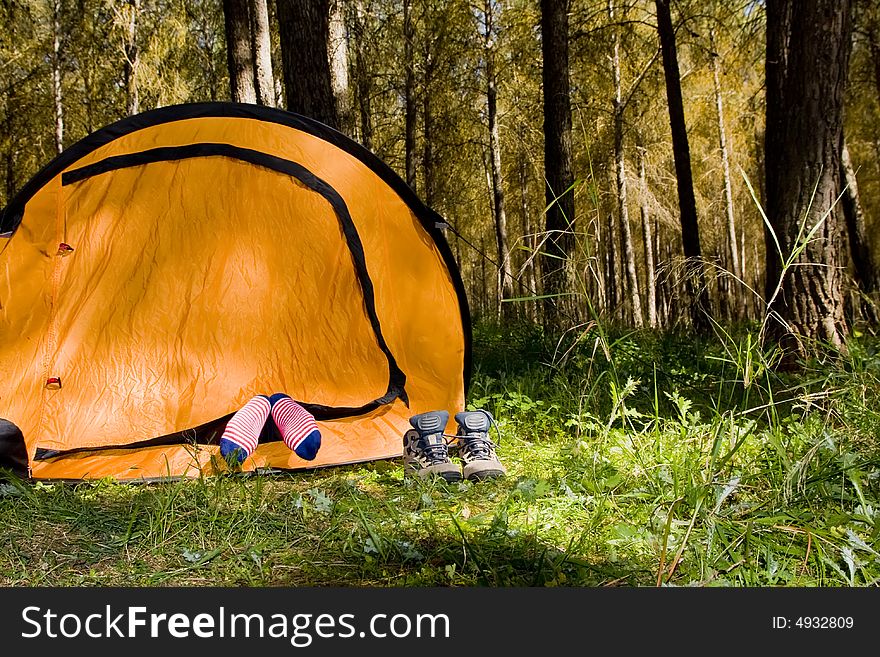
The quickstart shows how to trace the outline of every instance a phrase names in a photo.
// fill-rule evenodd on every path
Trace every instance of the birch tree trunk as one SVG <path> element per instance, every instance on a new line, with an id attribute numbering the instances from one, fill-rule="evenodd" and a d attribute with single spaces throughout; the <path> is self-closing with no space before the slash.
<path id="1" fill-rule="evenodd" d="M 720 82 L 720 72 L 719 55 L 715 52 L 714 33 L 710 31 L 710 36 L 712 51 L 712 58 L 713 84 L 718 125 L 719 145 L 722 163 L 722 171 L 724 187 L 724 196 L 730 257 L 734 276 L 739 280 L 742 280 L 743 270 L 740 265 L 740 261 L 732 191 L 726 131 L 724 122 L 723 103 Z M 739 296 L 739 282 L 732 288 L 734 296 Z"/>
<path id="2" fill-rule="evenodd" d="M 17 190 L 15 165 L 17 152 L 16 143 L 16 133 L 14 120 L 15 114 L 9 109 L 16 105 L 17 98 L 14 88 L 5 96 L 4 121 L 4 135 L 6 143 L 4 150 L 5 178 L 4 182 L 5 190 L 5 202 L 8 203 L 13 197 Z"/>
<path id="3" fill-rule="evenodd" d="M 495 46 L 496 30 L 493 6 L 494 0 L 486 0 L 484 11 L 485 24 L 484 47 L 487 94 L 487 109 L 491 176 L 495 231 L 499 265 L 497 290 L 499 298 L 499 316 L 511 316 L 516 308 L 510 303 L 503 304 L 500 300 L 513 298 L 513 278 L 507 228 L 507 219 L 505 207 L 505 197 L 502 180 L 501 148 L 497 118 L 497 85 L 495 67 Z"/>
<path id="4" fill-rule="evenodd" d="M 64 119 L 62 89 L 61 60 L 61 0 L 53 0 L 52 28 L 53 32 L 52 79 L 54 116 L 54 136 L 56 152 L 60 154 L 64 148 Z"/>
<path id="5" fill-rule="evenodd" d="M 140 112 L 140 93 L 138 87 L 138 71 L 140 67 L 140 49 L 138 45 L 138 21 L 141 11 L 141 0 L 128 0 L 128 14 L 126 23 L 125 60 L 124 74 L 125 78 L 125 113 L 131 116 Z"/>
<path id="6" fill-rule="evenodd" d="M 842 200 L 842 206 L 851 257 L 856 281 L 862 293 L 869 297 L 878 290 L 878 276 L 867 238 L 864 213 L 860 199 L 856 175 L 845 140 L 841 152 L 841 182 L 845 187 Z M 869 304 L 862 304 L 868 319 L 873 322 L 877 321 L 877 314 Z"/>
<path id="7" fill-rule="evenodd" d="M 613 318 L 617 316 L 621 300 L 621 279 L 619 251 L 619 236 L 613 212 L 609 211 L 606 216 L 605 236 L 606 252 L 605 285 L 607 310 Z"/>
<path id="8" fill-rule="evenodd" d="M 371 102 L 373 90 L 372 76 L 370 71 L 368 55 L 366 31 L 367 25 L 367 12 L 364 5 L 364 0 L 357 0 L 352 9 L 352 38 L 354 58 L 353 63 L 355 81 L 354 85 L 357 91 L 357 110 L 359 121 L 359 134 L 361 143 L 368 149 L 372 149 L 372 140 L 373 132 Z"/>
<path id="9" fill-rule="evenodd" d="M 628 211 L 627 184 L 623 140 L 624 136 L 623 109 L 619 52 L 619 37 L 617 28 L 613 26 L 612 67 L 614 90 L 613 108 L 614 130 L 614 149 L 618 212 L 621 231 L 623 252 L 631 305 L 633 325 L 637 328 L 643 327 L 643 316 L 635 260 L 635 256 Z M 613 1 L 609 0 L 608 7 L 610 19 L 614 21 L 614 10 Z"/>
<path id="10" fill-rule="evenodd" d="M 338 127 L 343 133 L 351 135 L 354 130 L 354 125 L 349 75 L 349 48 L 346 24 L 345 7 L 346 0 L 331 0 L 329 22 L 328 55 L 330 63 L 331 82 L 336 105 Z"/>
<path id="11" fill-rule="evenodd" d="M 434 120 L 431 101 L 432 97 L 431 90 L 434 73 L 434 64 L 431 49 L 431 41 L 426 39 L 423 45 L 423 65 L 424 75 L 422 93 L 423 147 L 422 158 L 424 181 L 424 198 L 427 205 L 433 207 L 435 196 L 435 166 L 433 146 L 434 132 Z"/>
<path id="12" fill-rule="evenodd" d="M 652 218 L 648 204 L 648 190 L 645 159 L 645 148 L 638 148 L 638 158 L 640 193 L 640 204 L 643 244 L 645 259 L 646 303 L 647 324 L 652 328 L 657 328 L 657 311 L 654 251 L 651 222 Z"/>
<path id="13" fill-rule="evenodd" d="M 527 256 L 524 272 L 530 295 L 537 295 L 538 242 L 535 228 L 531 218 L 531 210 L 528 195 L 527 155 L 524 148 L 520 150 L 519 163 L 519 183 L 523 233 Z M 527 302 L 529 320 L 539 321 L 537 300 Z"/>
<path id="14" fill-rule="evenodd" d="M 414 29 L 412 11 L 412 0 L 404 0 L 403 8 L 404 54 L 404 60 L 403 64 L 405 77 L 404 84 L 405 120 L 404 132 L 405 168 L 405 176 L 407 184 L 415 190 L 416 186 L 415 138 L 416 132 L 416 110 L 414 60 Z"/>
<path id="15" fill-rule="evenodd" d="M 277 106 L 277 102 L 271 56 L 271 35 L 268 11 L 267 0 L 251 0 L 251 17 L 252 54 L 254 65 L 254 80 L 256 102 L 260 104 L 273 107 Z"/>

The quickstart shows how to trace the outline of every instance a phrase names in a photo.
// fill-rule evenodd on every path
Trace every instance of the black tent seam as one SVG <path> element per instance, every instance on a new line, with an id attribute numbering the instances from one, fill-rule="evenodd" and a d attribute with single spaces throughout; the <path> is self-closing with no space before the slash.
<path id="1" fill-rule="evenodd" d="M 449 273 L 458 300 L 464 336 L 463 380 L 465 393 L 469 390 L 472 371 L 472 330 L 470 313 L 465 289 L 452 251 L 438 224 L 445 223 L 440 215 L 423 203 L 412 190 L 392 169 L 369 150 L 341 133 L 311 118 L 276 108 L 250 104 L 225 102 L 211 102 L 173 105 L 124 118 L 87 136 L 66 149 L 31 178 L 0 213 L 0 234 L 11 233 L 19 226 L 28 200 L 53 178 L 82 158 L 110 142 L 139 130 L 170 122 L 198 118 L 246 118 L 283 125 L 317 137 L 339 148 L 361 162 L 394 190 L 407 205 L 430 236 L 438 249 Z"/>
<path id="2" fill-rule="evenodd" d="M 111 171 L 165 161 L 174 161 L 203 157 L 227 157 L 263 167 L 292 177 L 307 188 L 323 197 L 331 206 L 336 215 L 352 257 L 353 266 L 364 298 L 365 309 L 379 347 L 387 359 L 389 368 L 389 385 L 384 395 L 359 407 L 336 407 L 298 402 L 319 420 L 329 420 L 363 415 L 391 402 L 397 398 L 408 404 L 405 388 L 406 376 L 399 367 L 384 338 L 376 310 L 373 284 L 368 272 L 362 242 L 344 200 L 333 187 L 300 164 L 261 152 L 225 144 L 200 143 L 177 147 L 163 147 L 120 156 L 114 156 L 62 174 L 62 185 L 70 185 Z M 128 444 L 66 450 L 37 449 L 35 460 L 44 460 L 87 451 L 99 451 L 105 449 L 135 449 L 144 447 L 186 444 L 215 444 L 218 440 L 217 431 L 208 431 L 217 421 L 164 436 Z M 281 440 L 276 434 L 267 440 Z M 223 418 L 223 427 L 231 416 Z"/>
<path id="3" fill-rule="evenodd" d="M 33 461 L 43 461 L 80 454 L 97 453 L 115 450 L 135 450 L 153 447 L 170 447 L 190 445 L 217 445 L 229 420 L 233 414 L 231 413 L 196 427 L 154 438 L 130 443 L 76 448 L 67 450 L 56 450 L 37 447 Z M 296 401 L 320 421 L 328 421 L 337 419 L 359 417 L 370 413 L 390 403 L 400 395 L 394 393 L 390 394 L 359 407 L 335 407 Z M 283 440 L 278 430 L 271 430 L 272 425 L 270 421 L 270 430 L 261 432 L 259 445 Z"/>

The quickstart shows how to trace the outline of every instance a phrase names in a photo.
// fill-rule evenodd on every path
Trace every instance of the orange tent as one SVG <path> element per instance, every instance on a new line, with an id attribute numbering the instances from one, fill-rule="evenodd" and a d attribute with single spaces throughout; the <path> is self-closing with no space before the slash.
<path id="1" fill-rule="evenodd" d="M 41 479 L 148 479 L 199 475 L 226 468 L 216 444 L 230 416 L 255 394 L 287 393 L 315 415 L 324 438 L 316 461 L 303 462 L 279 441 L 263 442 L 243 466 L 244 470 L 291 469 L 357 462 L 400 455 L 409 416 L 431 409 L 462 410 L 470 367 L 470 320 L 462 283 L 442 231 L 443 223 L 390 168 L 361 146 L 316 121 L 279 110 L 250 105 L 213 103 L 167 107 L 125 119 L 90 135 L 65 151 L 35 176 L 0 214 L 0 418 L 0 463 Z"/>

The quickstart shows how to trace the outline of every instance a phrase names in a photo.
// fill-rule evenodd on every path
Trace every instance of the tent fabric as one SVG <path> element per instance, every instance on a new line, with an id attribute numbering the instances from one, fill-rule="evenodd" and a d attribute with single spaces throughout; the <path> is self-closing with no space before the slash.
<path id="1" fill-rule="evenodd" d="M 324 438 L 315 461 L 302 461 L 278 440 L 261 444 L 243 469 L 292 469 L 357 462 L 400 455 L 409 416 L 431 409 L 463 409 L 470 368 L 470 319 L 461 280 L 441 230 L 442 218 L 424 205 L 399 177 L 367 150 L 320 123 L 280 110 L 230 102 L 168 107 L 125 119 L 93 134 L 66 150 L 34 177 L 0 214 L 0 415 L 20 429 L 21 438 L 0 440 L 0 461 L 20 464 L 25 450 L 29 476 L 48 479 L 151 479 L 197 475 L 225 470 L 217 445 L 226 420 L 255 394 L 287 393 L 315 415 Z"/>

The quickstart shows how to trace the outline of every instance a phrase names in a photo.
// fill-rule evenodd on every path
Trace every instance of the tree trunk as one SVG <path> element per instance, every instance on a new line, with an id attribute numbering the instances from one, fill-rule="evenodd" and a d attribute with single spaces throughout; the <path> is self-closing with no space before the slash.
<path id="1" fill-rule="evenodd" d="M 497 37 L 493 7 L 494 0 L 487 0 L 484 11 L 485 23 L 484 47 L 487 93 L 487 107 L 491 177 L 496 243 L 499 263 L 498 274 L 499 318 L 503 314 L 507 317 L 511 316 L 515 309 L 511 303 L 501 303 L 503 299 L 513 298 L 513 278 L 507 228 L 507 220 L 505 208 L 505 198 L 502 180 L 501 148 L 497 118 L 497 85 L 495 69 L 495 41 Z"/>
<path id="2" fill-rule="evenodd" d="M 125 66 L 124 70 L 125 80 L 125 113 L 131 116 L 140 112 L 140 93 L 138 87 L 138 71 L 140 67 L 140 50 L 138 46 L 138 18 L 141 12 L 141 0 L 128 0 L 129 5 L 125 39 Z"/>
<path id="3" fill-rule="evenodd" d="M 355 86 L 357 93 L 357 106 L 359 121 L 359 134 L 361 143 L 368 149 L 372 149 L 372 140 L 373 132 L 371 106 L 372 92 L 372 77 L 369 65 L 366 32 L 367 13 L 363 0 L 357 0 L 352 9 L 354 65 Z"/>
<path id="4" fill-rule="evenodd" d="M 874 82 L 879 101 L 880 99 L 880 38 L 878 38 L 876 24 L 872 24 L 868 32 L 869 48 L 873 65 Z"/>
<path id="5" fill-rule="evenodd" d="M 5 118 L 4 116 L 5 142 L 6 146 L 4 150 L 5 172 L 5 204 L 11 200 L 17 191 L 15 166 L 16 162 L 16 133 L 14 120 L 15 114 L 10 110 L 17 105 L 17 99 L 14 88 L 5 97 Z"/>
<path id="6" fill-rule="evenodd" d="M 724 122 L 723 103 L 720 82 L 720 74 L 719 55 L 715 51 L 714 34 L 710 32 L 712 51 L 712 59 L 713 83 L 718 124 L 719 146 L 721 157 L 724 188 L 724 198 L 726 214 L 730 258 L 732 266 L 733 274 L 738 280 L 742 280 L 743 271 L 740 265 L 740 261 L 732 192 L 732 188 L 726 132 Z M 741 284 L 739 282 L 732 288 L 735 296 L 739 296 L 738 291 Z"/>
<path id="7" fill-rule="evenodd" d="M 254 68 L 252 52 L 250 5 L 249 0 L 223 0 L 223 4 L 227 50 L 227 60 L 229 72 L 231 96 L 234 102 L 253 104 L 257 102 L 256 90 L 254 84 Z"/>
<path id="8" fill-rule="evenodd" d="M 766 60 L 767 114 L 765 144 L 767 215 L 782 252 L 781 260 L 772 234 L 765 239 L 767 258 L 767 286 L 770 309 L 780 321 L 770 321 L 769 331 L 787 353 L 786 364 L 792 364 L 794 356 L 812 353 L 805 341 L 821 340 L 841 349 L 847 332 L 841 288 L 842 238 L 840 208 L 834 206 L 840 190 L 843 106 L 850 49 L 851 0 L 768 0 L 766 5 L 767 21 L 767 45 Z M 782 263 L 801 248 L 791 268 L 784 268 Z"/>
<path id="9" fill-rule="evenodd" d="M 354 125 L 349 78 L 349 49 L 346 22 L 345 3 L 350 0 L 331 0 L 329 24 L 328 53 L 330 64 L 332 87 L 336 105 L 338 125 L 339 129 L 346 134 L 351 135 L 354 130 Z"/>
<path id="10" fill-rule="evenodd" d="M 538 243 L 536 231 L 533 225 L 528 194 L 527 155 L 524 148 L 520 150 L 519 165 L 519 177 L 520 199 L 524 240 L 528 255 L 525 267 L 525 275 L 530 295 L 538 296 L 537 278 L 538 254 Z M 537 300 L 527 302 L 529 320 L 539 321 Z"/>
<path id="11" fill-rule="evenodd" d="M 422 94 L 423 144 L 423 155 L 422 159 L 424 180 L 424 198 L 427 205 L 433 207 L 435 195 L 435 166 L 433 145 L 434 133 L 434 127 L 431 100 L 431 90 L 434 68 L 431 51 L 431 40 L 425 40 L 423 54 L 424 76 Z"/>
<path id="12" fill-rule="evenodd" d="M 686 290 L 692 302 L 690 316 L 695 329 L 699 331 L 705 330 L 709 325 L 710 307 L 702 256 L 691 167 L 689 146 L 683 104 L 676 47 L 676 39 L 670 12 L 670 0 L 655 0 L 665 79 L 678 192 L 683 250 L 688 263 L 685 279 Z"/>
<path id="13" fill-rule="evenodd" d="M 652 328 L 657 328 L 657 310 L 656 293 L 655 270 L 651 220 L 651 215 L 648 205 L 648 190 L 645 160 L 645 148 L 639 148 L 638 153 L 640 193 L 640 203 L 643 243 L 645 257 L 646 303 L 647 323 Z"/>
<path id="14" fill-rule="evenodd" d="M 404 149 L 405 153 L 405 176 L 407 184 L 416 190 L 415 144 L 416 128 L 416 111 L 414 61 L 414 29 L 412 13 L 412 0 L 404 0 L 403 10 L 404 14 L 403 23 L 404 39 L 404 60 L 403 64 L 405 76 L 404 85 L 405 121 Z"/>
<path id="15" fill-rule="evenodd" d="M 621 295 L 620 291 L 621 285 L 620 259 L 618 254 L 619 246 L 618 231 L 613 212 L 609 211 L 606 216 L 606 233 L 604 242 L 606 247 L 605 285 L 607 310 L 613 318 L 617 317 L 621 300 Z"/>
<path id="16" fill-rule="evenodd" d="M 878 289 L 878 278 L 866 233 L 864 212 L 860 200 L 856 176 L 845 140 L 841 152 L 841 180 L 845 187 L 842 199 L 842 208 L 845 221 L 850 253 L 856 281 L 862 293 L 870 298 Z M 867 317 L 874 323 L 877 319 L 876 314 L 869 304 L 863 304 Z"/>
<path id="17" fill-rule="evenodd" d="M 256 102 L 260 104 L 275 107 L 277 103 L 274 78 L 271 57 L 271 35 L 268 11 L 267 0 L 249 0 L 252 2 L 251 11 L 252 54 L 254 65 L 254 77 Z"/>
<path id="18" fill-rule="evenodd" d="M 607 284 L 607 256 L 601 246 L 603 244 L 601 212 L 597 212 L 591 222 L 593 228 L 592 241 L 596 246 L 592 264 L 595 270 L 594 276 L 596 283 L 597 309 L 600 314 L 607 313 L 608 307 L 606 284 Z"/>
<path id="19" fill-rule="evenodd" d="M 276 0 L 287 110 L 316 119 L 335 129 L 338 123 L 328 55 L 329 27 L 329 0 Z"/>
<path id="20" fill-rule="evenodd" d="M 635 256 L 628 211 L 627 185 L 623 139 L 624 135 L 623 110 L 619 53 L 619 36 L 616 26 L 613 30 L 612 61 L 612 68 L 614 88 L 613 110 L 614 132 L 614 148 L 618 213 L 621 228 L 622 246 L 630 296 L 633 325 L 637 328 L 643 327 L 643 317 L 635 261 Z M 610 19 L 614 20 L 613 2 L 609 1 L 608 7 Z"/>
<path id="21" fill-rule="evenodd" d="M 560 296 L 572 291 L 567 262 L 573 253 L 575 216 L 573 163 L 572 154 L 570 91 L 568 55 L 568 0 L 541 0 L 541 27 L 544 130 L 545 139 L 544 154 L 547 211 L 545 224 L 548 237 L 542 264 L 544 276 L 544 324 L 551 328 L 558 323 L 560 312 L 565 306 Z"/>
<path id="22" fill-rule="evenodd" d="M 64 148 L 64 118 L 62 96 L 61 51 L 61 0 L 53 0 L 53 36 L 52 77 L 54 117 L 54 135 L 56 152 L 60 154 Z"/>

